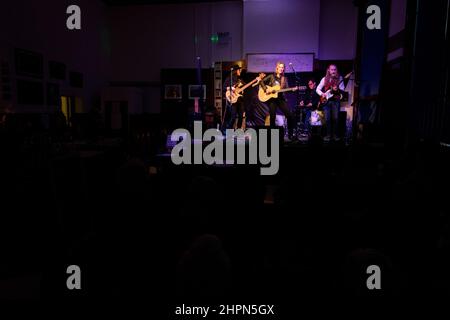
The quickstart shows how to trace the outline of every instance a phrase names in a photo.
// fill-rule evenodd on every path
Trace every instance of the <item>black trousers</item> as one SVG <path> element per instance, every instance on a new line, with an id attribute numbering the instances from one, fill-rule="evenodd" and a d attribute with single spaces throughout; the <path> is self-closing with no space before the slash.
<path id="1" fill-rule="evenodd" d="M 236 103 L 235 103 L 231 105 L 227 102 L 227 112 L 229 112 L 228 116 L 227 126 L 226 124 L 227 129 L 235 128 L 234 127 L 236 120 L 237 120 L 236 128 L 242 128 L 243 114 L 245 111 L 244 103 L 242 98 L 239 98 Z"/>
<path id="2" fill-rule="evenodd" d="M 288 135 L 291 136 L 293 135 L 293 128 L 294 130 L 295 121 L 294 117 L 287 104 L 285 99 L 283 98 L 275 98 L 277 99 L 272 98 L 268 102 L 270 117 L 270 126 L 273 127 L 275 126 L 276 112 L 278 107 L 281 110 L 286 117 L 287 121 L 288 129 Z"/>
<path id="3" fill-rule="evenodd" d="M 336 138 L 338 134 L 338 119 L 340 108 L 340 101 L 337 101 L 329 100 L 323 107 L 326 123 L 326 128 L 327 136 L 330 137 Z"/>

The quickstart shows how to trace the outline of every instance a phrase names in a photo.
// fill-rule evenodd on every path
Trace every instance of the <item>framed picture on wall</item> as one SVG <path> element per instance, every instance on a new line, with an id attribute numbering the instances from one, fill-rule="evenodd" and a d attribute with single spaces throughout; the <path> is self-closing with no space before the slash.
<path id="1" fill-rule="evenodd" d="M 17 75 L 30 77 L 37 78 L 43 78 L 43 55 L 39 53 L 27 50 L 21 49 L 16 48 L 14 51 L 14 55 L 16 71 Z"/>
<path id="2" fill-rule="evenodd" d="M 189 85 L 188 90 L 188 98 L 191 99 L 199 98 L 205 100 L 206 98 L 206 85 Z"/>
<path id="3" fill-rule="evenodd" d="M 166 99 L 181 100 L 182 98 L 182 85 L 176 84 L 168 84 L 170 85 L 165 85 L 164 98 Z"/>

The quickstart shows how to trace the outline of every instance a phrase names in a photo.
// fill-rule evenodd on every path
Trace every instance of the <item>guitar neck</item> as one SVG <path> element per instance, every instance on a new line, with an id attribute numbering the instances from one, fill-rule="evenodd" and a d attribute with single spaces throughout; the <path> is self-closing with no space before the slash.
<path id="1" fill-rule="evenodd" d="M 240 91 L 239 92 L 243 91 L 244 90 L 257 81 L 259 79 L 255 79 L 253 80 L 242 87 L 237 89 Z"/>
<path id="2" fill-rule="evenodd" d="M 296 89 L 296 87 L 291 87 L 293 88 L 288 88 L 277 90 L 278 93 L 290 91 L 292 91 Z"/>

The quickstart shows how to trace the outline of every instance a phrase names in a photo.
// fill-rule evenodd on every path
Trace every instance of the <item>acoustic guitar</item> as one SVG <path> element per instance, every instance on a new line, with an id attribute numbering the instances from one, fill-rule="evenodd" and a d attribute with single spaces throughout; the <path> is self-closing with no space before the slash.
<path id="1" fill-rule="evenodd" d="M 279 93 L 286 92 L 291 92 L 295 91 L 299 89 L 299 87 L 293 87 L 281 89 L 280 85 L 276 85 L 274 86 L 266 86 L 266 89 L 268 89 L 268 94 L 261 86 L 259 89 L 258 93 L 258 97 L 261 102 L 266 102 L 270 99 L 273 98 L 277 98 Z"/>

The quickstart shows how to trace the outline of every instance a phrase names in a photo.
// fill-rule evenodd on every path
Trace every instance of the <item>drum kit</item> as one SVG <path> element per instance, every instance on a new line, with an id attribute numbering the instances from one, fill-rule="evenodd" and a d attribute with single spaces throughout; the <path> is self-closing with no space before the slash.
<path id="1" fill-rule="evenodd" d="M 309 119 L 306 119 L 308 107 L 298 105 L 295 109 L 294 115 L 296 120 L 294 130 L 294 135 L 301 141 L 305 140 L 306 141 L 308 140 L 310 135 L 314 132 L 321 132 L 322 128 L 325 124 L 325 119 L 323 111 L 319 109 L 315 109 L 311 110 Z M 277 126 L 284 127 L 286 135 L 287 133 L 287 120 L 285 116 L 281 114 L 276 115 L 275 125 Z M 308 126 L 306 121 L 308 121 Z"/>
<path id="2" fill-rule="evenodd" d="M 314 130 L 314 132 L 320 132 L 325 123 L 324 113 L 322 110 L 304 106 L 298 104 L 295 109 L 296 126 L 294 129 L 299 140 L 303 140 L 305 139 L 307 140 Z M 306 119 L 308 112 L 307 112 L 309 108 L 310 113 L 309 119 Z"/>
<path id="3" fill-rule="evenodd" d="M 322 126 L 324 121 L 324 116 L 323 111 L 315 110 L 314 109 L 311 113 L 310 124 L 312 126 Z"/>

